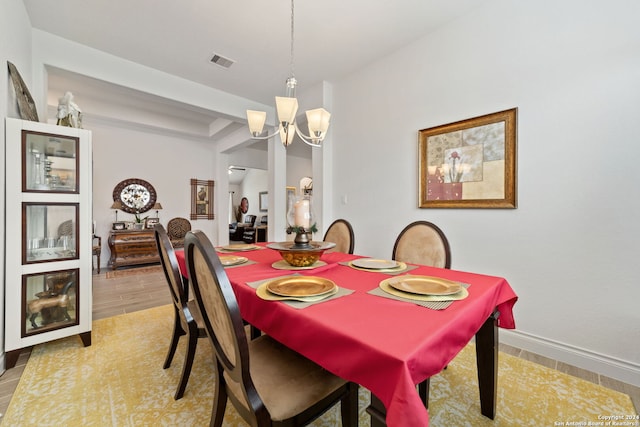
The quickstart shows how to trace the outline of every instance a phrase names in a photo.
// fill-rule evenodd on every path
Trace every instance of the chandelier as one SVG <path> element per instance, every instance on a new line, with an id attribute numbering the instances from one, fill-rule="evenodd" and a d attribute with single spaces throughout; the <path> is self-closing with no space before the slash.
<path id="1" fill-rule="evenodd" d="M 270 135 L 263 136 L 263 130 L 266 119 L 266 112 L 251 110 L 247 110 L 247 118 L 250 132 L 253 139 L 269 139 L 279 133 L 282 143 L 286 147 L 292 143 L 295 133 L 304 142 L 313 147 L 320 147 L 326 135 L 329 125 L 330 113 L 323 108 L 306 111 L 307 122 L 309 131 L 309 135 L 302 134 L 296 123 L 296 115 L 298 108 L 298 102 L 295 96 L 297 81 L 294 75 L 294 0 L 291 0 L 291 39 L 290 62 L 290 76 L 286 81 L 286 91 L 284 97 L 275 97 L 279 125 L 277 131 Z"/>

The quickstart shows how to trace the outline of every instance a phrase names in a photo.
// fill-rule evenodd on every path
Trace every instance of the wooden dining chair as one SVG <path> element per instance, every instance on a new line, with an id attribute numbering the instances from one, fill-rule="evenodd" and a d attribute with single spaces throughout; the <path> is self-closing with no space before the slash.
<path id="1" fill-rule="evenodd" d="M 92 241 L 97 243 L 92 245 L 92 264 L 93 262 L 93 256 L 97 256 L 96 266 L 97 264 L 97 273 L 100 274 L 100 269 L 101 269 L 100 265 L 101 249 L 101 236 L 96 236 L 98 235 L 93 234 Z M 93 269 L 93 264 L 92 267 Z"/>
<path id="2" fill-rule="evenodd" d="M 336 246 L 328 251 L 335 251 L 353 254 L 354 250 L 354 245 L 355 239 L 353 229 L 350 223 L 344 219 L 337 219 L 328 228 L 324 236 L 323 241 L 326 241 L 336 243 Z"/>
<path id="3" fill-rule="evenodd" d="M 427 221 L 415 221 L 406 226 L 400 233 L 397 238 L 394 245 L 392 255 L 393 260 L 442 268 L 450 268 L 451 264 L 451 253 L 449 243 L 445 235 L 439 227 L 432 223 Z"/>
<path id="4" fill-rule="evenodd" d="M 170 220 L 167 224 L 167 232 L 169 239 L 171 243 L 174 248 L 182 248 L 184 245 L 184 237 L 187 232 L 191 230 L 191 224 L 189 220 L 185 218 L 179 217 L 175 217 Z"/>
<path id="5" fill-rule="evenodd" d="M 200 231 L 187 233 L 185 241 L 185 255 L 190 279 L 200 311 L 203 315 L 207 332 L 215 352 L 214 401 L 210 425 L 218 427 L 222 425 L 228 399 L 237 411 L 250 426 L 295 426 L 308 424 L 340 401 L 343 426 L 358 426 L 358 386 L 333 375 L 308 359 L 284 346 L 267 335 L 263 335 L 253 340 L 248 340 L 234 292 L 222 265 L 209 239 Z"/>
<path id="6" fill-rule="evenodd" d="M 200 312 L 197 307 L 195 300 L 188 298 L 188 281 L 181 275 L 173 247 L 167 233 L 161 224 L 156 224 L 154 227 L 157 246 L 160 254 L 161 263 L 167 280 L 174 305 L 174 326 L 170 346 L 163 367 L 165 369 L 169 368 L 175 354 L 180 337 L 187 334 L 187 347 L 180 380 L 174 397 L 175 401 L 183 397 L 190 374 L 199 338 L 206 338 L 206 333 Z"/>
<path id="7" fill-rule="evenodd" d="M 392 255 L 393 260 L 442 268 L 450 268 L 451 264 L 451 254 L 449 242 L 441 229 L 431 222 L 425 221 L 415 221 L 406 226 L 400 233 L 397 238 L 394 245 Z M 419 384 L 418 388 L 419 394 L 426 407 L 428 407 L 430 379 L 428 379 Z"/>

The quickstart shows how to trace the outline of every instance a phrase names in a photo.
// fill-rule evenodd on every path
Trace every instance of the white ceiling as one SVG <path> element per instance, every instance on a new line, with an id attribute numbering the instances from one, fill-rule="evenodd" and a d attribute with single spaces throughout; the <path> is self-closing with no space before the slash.
<path id="1" fill-rule="evenodd" d="M 175 1 L 141 0 L 23 0 L 33 27 L 108 53 L 202 84 L 269 105 L 274 103 L 273 96 L 284 94 L 284 83 L 290 72 L 290 34 L 291 2 L 287 0 L 197 0 Z M 312 86 L 322 81 L 333 81 L 399 49 L 481 4 L 476 0 L 297 0 L 295 4 L 295 55 L 294 71 L 299 84 L 298 90 L 303 93 L 305 85 Z M 207 130 L 216 117 L 216 112 L 200 110 L 171 102 L 127 90 L 126 97 L 133 97 L 132 102 L 184 119 L 200 122 Z M 79 76 L 60 70 L 49 70 L 49 89 L 77 91 L 83 85 L 87 97 L 91 91 L 104 99 L 105 92 L 114 92 L 93 79 L 78 80 Z M 236 61 L 228 70 L 208 61 L 214 53 Z M 120 94 L 117 99 L 122 102 L 124 94 Z M 316 106 L 300 106 L 302 110 Z"/>

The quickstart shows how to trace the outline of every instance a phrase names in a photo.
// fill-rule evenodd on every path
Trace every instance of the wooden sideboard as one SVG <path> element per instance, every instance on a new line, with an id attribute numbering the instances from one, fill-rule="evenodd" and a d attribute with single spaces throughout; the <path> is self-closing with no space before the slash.
<path id="1" fill-rule="evenodd" d="M 155 239 L 154 230 L 125 230 L 121 231 L 111 231 L 109 237 L 108 243 L 111 253 L 109 264 L 113 270 L 120 267 L 141 264 L 160 263 L 160 258 Z"/>

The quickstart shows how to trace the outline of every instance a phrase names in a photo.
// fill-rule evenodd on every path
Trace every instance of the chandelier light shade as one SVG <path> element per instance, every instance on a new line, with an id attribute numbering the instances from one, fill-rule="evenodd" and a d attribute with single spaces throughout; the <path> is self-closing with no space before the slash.
<path id="1" fill-rule="evenodd" d="M 298 109 L 298 101 L 295 95 L 297 83 L 293 73 L 294 53 L 294 0 L 291 0 L 291 52 L 290 56 L 291 70 L 290 76 L 286 81 L 286 97 L 275 97 L 278 120 L 278 130 L 270 135 L 263 135 L 264 125 L 266 121 L 266 112 L 251 110 L 247 110 L 247 119 L 250 133 L 253 139 L 269 139 L 279 134 L 282 142 L 285 147 L 291 144 L 295 134 L 304 142 L 313 147 L 320 147 L 328 130 L 330 118 L 330 113 L 323 108 L 306 111 L 309 135 L 302 133 L 296 123 L 296 116 Z"/>
<path id="2" fill-rule="evenodd" d="M 310 110 L 306 111 L 309 132 L 312 138 L 313 139 L 317 139 L 321 141 L 325 138 L 329 125 L 330 113 L 323 108 L 317 108 L 319 109 Z"/>
<path id="3" fill-rule="evenodd" d="M 252 137 L 258 137 L 262 133 L 266 119 L 266 112 L 260 111 L 251 110 L 247 110 L 247 114 L 248 124 Z"/>

